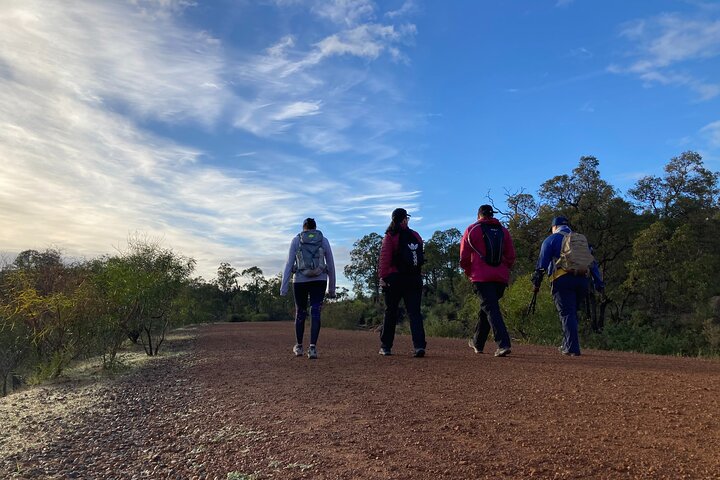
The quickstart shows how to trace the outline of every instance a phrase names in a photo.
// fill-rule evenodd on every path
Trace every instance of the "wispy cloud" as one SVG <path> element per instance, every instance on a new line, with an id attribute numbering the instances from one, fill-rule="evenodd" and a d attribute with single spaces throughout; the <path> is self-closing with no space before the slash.
<path id="1" fill-rule="evenodd" d="M 691 16 L 672 13 L 626 23 L 619 34 L 633 46 L 630 55 L 634 60 L 625 64 L 614 64 L 608 67 L 609 72 L 635 75 L 642 80 L 646 86 L 658 84 L 688 87 L 694 91 L 700 100 L 707 100 L 720 95 L 720 84 L 697 73 L 695 67 L 698 63 L 713 60 L 720 56 L 720 20 L 708 10 L 703 16 Z"/>
<path id="2" fill-rule="evenodd" d="M 566 7 L 574 3 L 574 0 L 557 0 L 555 6 L 558 7 Z"/>
<path id="3" fill-rule="evenodd" d="M 417 3 L 413 0 L 405 0 L 399 9 L 386 12 L 385 16 L 392 19 L 405 16 L 411 15 L 419 11 L 420 9 Z"/>
<path id="4" fill-rule="evenodd" d="M 374 16 L 375 6 L 374 2 L 367 0 L 334 0 L 330 1 L 317 1 L 312 8 L 313 12 L 322 17 L 330 20 L 333 22 L 350 26 L 372 19 Z"/>
<path id="5" fill-rule="evenodd" d="M 592 102 L 587 101 L 589 102 L 585 102 L 580 108 L 580 111 L 587 113 L 594 113 L 595 109 L 592 103 Z"/>
<path id="6" fill-rule="evenodd" d="M 720 147 L 720 120 L 711 123 L 703 127 L 700 131 L 701 135 L 706 138 L 709 144 L 713 147 Z"/>
<path id="7" fill-rule="evenodd" d="M 199 261 L 199 273 L 210 278 L 221 261 L 230 261 L 239 267 L 259 264 L 269 275 L 280 271 L 290 236 L 303 216 L 312 215 L 335 225 L 382 224 L 398 200 L 418 207 L 419 192 L 368 167 L 360 181 L 346 171 L 361 158 L 370 166 L 397 151 L 382 142 L 383 133 L 402 124 L 402 111 L 392 112 L 396 93 L 390 78 L 374 78 L 366 64 L 385 56 L 391 60 L 415 33 L 414 26 L 362 22 L 373 18 L 375 7 L 371 2 L 334 2 L 336 8 L 311 12 L 340 26 L 313 44 L 296 35 L 278 34 L 276 42 L 257 52 L 229 52 L 213 34 L 192 29 L 178 19 L 193 8 L 193 1 L 137 0 L 130 2 L 25 2 L 0 4 L 0 158 L 4 158 L 0 181 L 0 242 L 7 252 L 56 245 L 75 255 L 92 256 L 112 250 L 136 230 L 157 237 Z M 148 126 L 154 123 L 197 130 L 197 135 L 212 135 L 235 125 L 240 134 L 258 139 L 215 164 L 218 153 L 174 140 Z M 357 58 L 365 66 L 331 65 L 332 58 Z M 347 161 L 328 162 L 321 156 L 348 151 Z M 375 119 L 381 111 L 389 113 L 382 123 Z M 375 102 L 365 100 L 371 90 L 377 93 Z M 376 138 L 372 148 L 365 139 Z"/>
<path id="8" fill-rule="evenodd" d="M 568 52 L 568 56 L 570 57 L 582 59 L 588 59 L 594 56 L 591 51 L 584 47 L 580 47 L 572 49 Z"/>

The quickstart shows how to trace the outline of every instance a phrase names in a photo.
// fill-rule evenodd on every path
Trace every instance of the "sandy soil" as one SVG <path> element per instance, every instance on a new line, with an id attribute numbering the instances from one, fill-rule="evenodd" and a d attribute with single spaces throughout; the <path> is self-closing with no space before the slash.
<path id="1" fill-rule="evenodd" d="M 194 338 L 180 341 L 188 353 L 160 358 L 117 380 L 85 383 L 69 382 L 27 390 L 0 400 L 0 478 L 73 478 L 342 479 L 598 478 L 720 478 L 720 362 L 716 361 L 585 350 L 582 357 L 563 357 L 554 348 L 516 345 L 507 359 L 474 354 L 461 339 L 429 339 L 427 358 L 411 358 L 409 336 L 398 336 L 392 357 L 379 357 L 377 333 L 322 330 L 317 360 L 292 357 L 293 325 L 284 323 L 220 324 L 197 327 Z"/>

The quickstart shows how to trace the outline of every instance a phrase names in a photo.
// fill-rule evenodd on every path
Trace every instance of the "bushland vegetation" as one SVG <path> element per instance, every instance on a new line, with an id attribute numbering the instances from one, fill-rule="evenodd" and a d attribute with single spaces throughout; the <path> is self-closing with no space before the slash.
<path id="1" fill-rule="evenodd" d="M 720 351 L 720 175 L 706 168 L 700 155 L 694 152 L 685 152 L 666 163 L 663 176 L 645 176 L 624 195 L 601 176 L 598 158 L 583 156 L 572 172 L 551 178 L 541 184 L 536 196 L 525 191 L 506 192 L 505 207 L 499 216 L 512 233 L 518 257 L 509 287 L 501 303 L 506 321 L 516 337 L 535 343 L 554 344 L 560 342 L 560 327 L 547 282 L 538 296 L 535 314 L 528 314 L 527 308 L 532 297 L 530 276 L 535 266 L 541 243 L 548 234 L 552 216 L 563 215 L 569 218 L 574 229 L 585 234 L 591 243 L 607 285 L 603 295 L 590 290 L 587 303 L 580 308 L 583 346 L 664 354 L 689 355 L 717 355 Z M 464 336 L 469 334 L 477 319 L 478 301 L 458 266 L 460 229 L 437 231 L 426 241 L 425 252 L 423 309 L 428 333 L 437 336 Z M 377 282 L 377 258 L 382 237 L 374 231 L 355 242 L 345 274 L 353 281 L 354 299 L 330 306 L 323 322 L 340 325 L 378 325 L 382 318 L 382 303 Z M 478 199 L 478 203 L 488 203 L 493 199 Z"/>
<path id="2" fill-rule="evenodd" d="M 720 355 L 720 175 L 706 168 L 699 154 L 688 151 L 668 161 L 662 176 L 643 177 L 624 195 L 601 177 L 597 158 L 583 156 L 572 172 L 551 178 L 541 184 L 536 196 L 525 191 L 507 192 L 501 218 L 513 236 L 518 257 L 511 282 L 501 303 L 507 324 L 516 337 L 533 343 L 554 344 L 560 341 L 560 327 L 546 282 L 538 297 L 534 315 L 527 312 L 532 294 L 530 279 L 542 240 L 548 235 L 552 216 L 567 215 L 574 229 L 587 235 L 606 282 L 604 296 L 590 290 L 589 301 L 581 309 L 581 331 L 583 346 L 675 355 Z M 256 266 L 239 271 L 228 263 L 222 263 L 211 281 L 193 277 L 195 261 L 146 238 L 135 236 L 122 252 L 87 261 L 67 259 L 56 249 L 22 251 L 14 260 L 0 263 L 0 382 L 3 396 L 14 386 L 59 376 L 73 360 L 101 356 L 104 368 L 115 368 L 122 345 L 135 343 L 150 357 L 160 353 L 168 328 L 203 322 L 287 320 L 293 318 L 293 296 L 280 297 L 281 275 L 268 277 Z M 467 336 L 474 325 L 480 305 L 459 267 L 459 244 L 462 233 L 457 227 L 434 232 L 425 242 L 423 313 L 430 336 Z M 382 232 L 371 232 L 354 242 L 344 274 L 352 283 L 352 292 L 342 288 L 324 306 L 323 325 L 341 328 L 374 328 L 382 322 L 383 304 L 377 271 Z"/>

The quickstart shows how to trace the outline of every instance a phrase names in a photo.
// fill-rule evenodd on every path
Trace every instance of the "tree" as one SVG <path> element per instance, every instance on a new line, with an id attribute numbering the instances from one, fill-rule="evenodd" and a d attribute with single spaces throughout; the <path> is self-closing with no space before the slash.
<path id="1" fill-rule="evenodd" d="M 215 283 L 220 291 L 226 306 L 232 308 L 233 303 L 231 302 L 233 295 L 238 291 L 238 279 L 241 275 L 236 269 L 226 262 L 222 262 L 218 268 L 217 273 L 217 277 Z"/>
<path id="2" fill-rule="evenodd" d="M 543 219 L 544 229 L 547 229 L 552 216 L 561 215 L 568 217 L 574 229 L 586 235 L 594 250 L 594 255 L 608 284 L 608 293 L 612 294 L 614 288 L 620 284 L 626 275 L 625 265 L 630 257 L 634 236 L 646 225 L 637 216 L 628 202 L 618 196 L 614 188 L 600 176 L 599 161 L 593 156 L 583 156 L 571 175 L 563 175 L 557 176 L 543 183 L 540 190 L 540 196 L 546 202 L 540 209 L 540 215 Z"/>
<path id="3" fill-rule="evenodd" d="M 88 337 L 83 330 L 88 323 L 89 312 L 88 305 L 91 298 L 91 293 L 87 281 L 90 272 L 83 264 L 64 265 L 57 251 L 51 250 L 43 253 L 32 251 L 21 252 L 12 269 L 4 274 L 4 281 L 6 292 L 0 310 L 0 314 L 10 326 L 10 331 L 20 327 L 25 330 L 37 361 L 37 369 L 36 373 L 38 378 L 57 377 L 77 353 L 85 348 Z"/>
<path id="4" fill-rule="evenodd" d="M 268 282 L 265 278 L 261 269 L 255 265 L 242 271 L 240 275 L 243 277 L 248 277 L 249 281 L 244 286 L 244 290 L 247 294 L 255 314 L 260 314 L 260 305 L 261 297 L 266 288 Z"/>
<path id="5" fill-rule="evenodd" d="M 439 295 L 444 300 L 451 298 L 455 295 L 455 285 L 460 274 L 459 259 L 459 247 L 462 234 L 457 228 L 452 228 L 442 231 L 436 231 L 424 245 L 425 259 L 423 270 L 426 282 L 432 292 Z"/>
<path id="6" fill-rule="evenodd" d="M 357 296 L 363 296 L 364 293 L 370 292 L 373 302 L 377 302 L 379 298 L 380 285 L 378 272 L 380 252 L 382 244 L 382 237 L 378 234 L 373 232 L 364 236 L 353 244 L 353 248 L 350 252 L 350 263 L 345 266 L 344 270 L 345 276 L 353 282 L 353 290 Z"/>
<path id="7" fill-rule="evenodd" d="M 646 176 L 639 180 L 629 193 L 638 203 L 638 208 L 659 218 L 674 218 L 688 216 L 695 212 L 718 208 L 718 196 L 720 189 L 718 185 L 719 173 L 711 171 L 705 168 L 701 156 L 695 152 L 688 151 L 683 153 L 678 157 L 673 157 L 664 168 L 665 174 L 663 178 L 652 176 Z"/>
<path id="8" fill-rule="evenodd" d="M 171 318 L 172 305 L 186 284 L 195 266 L 194 260 L 175 253 L 170 249 L 161 247 L 158 243 L 140 238 L 131 238 L 128 242 L 128 249 L 119 255 L 108 259 L 105 268 L 102 287 L 110 302 L 109 311 L 115 313 L 119 326 L 131 333 L 135 328 L 139 333 L 139 338 L 147 355 L 151 356 L 156 355 L 164 340 Z"/>

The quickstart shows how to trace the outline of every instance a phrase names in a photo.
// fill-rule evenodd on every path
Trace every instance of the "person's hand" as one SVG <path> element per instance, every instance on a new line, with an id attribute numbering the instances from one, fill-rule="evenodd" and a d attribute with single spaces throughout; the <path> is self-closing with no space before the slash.
<path id="1" fill-rule="evenodd" d="M 386 287 L 387 285 L 387 284 L 384 279 L 380 279 L 379 285 L 381 286 L 379 287 Z"/>
<path id="2" fill-rule="evenodd" d="M 604 282 L 600 281 L 602 282 L 596 282 L 595 285 L 595 290 L 602 295 L 604 295 L 605 286 Z"/>
<path id="3" fill-rule="evenodd" d="M 385 287 L 391 287 L 395 282 L 396 281 L 399 274 L 397 273 L 391 273 L 391 274 L 385 277 L 381 280 L 381 285 Z"/>
<path id="4" fill-rule="evenodd" d="M 328 291 L 326 295 L 327 298 L 332 299 L 336 298 L 336 294 L 335 290 L 331 290 L 333 291 Z"/>
<path id="5" fill-rule="evenodd" d="M 544 270 L 539 269 L 534 271 L 531 277 L 531 282 L 533 286 L 533 290 L 534 292 L 538 292 L 540 288 L 544 275 Z"/>
<path id="6" fill-rule="evenodd" d="M 288 294 L 288 290 L 281 290 L 280 292 L 280 296 L 286 296 Z"/>

